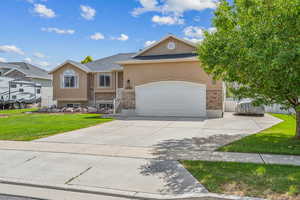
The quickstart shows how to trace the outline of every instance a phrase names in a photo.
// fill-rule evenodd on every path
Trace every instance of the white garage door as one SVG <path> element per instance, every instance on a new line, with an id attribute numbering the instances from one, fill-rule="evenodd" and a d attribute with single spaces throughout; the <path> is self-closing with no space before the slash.
<path id="1" fill-rule="evenodd" d="M 136 87 L 136 112 L 138 115 L 149 116 L 173 116 L 196 117 L 206 117 L 206 87 L 205 85 L 188 82 L 178 81 L 161 81 L 147 84 Z"/>

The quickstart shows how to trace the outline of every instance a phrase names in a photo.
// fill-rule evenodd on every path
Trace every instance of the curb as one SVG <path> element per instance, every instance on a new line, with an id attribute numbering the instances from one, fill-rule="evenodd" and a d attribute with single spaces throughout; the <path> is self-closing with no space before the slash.
<path id="1" fill-rule="evenodd" d="M 48 189 L 65 191 L 81 193 L 91 194 L 108 196 L 132 199 L 151 200 L 163 200 L 161 199 L 169 200 L 178 199 L 182 200 L 186 199 L 193 200 L 191 199 L 200 200 L 200 199 L 207 200 L 264 200 L 260 198 L 246 197 L 231 195 L 218 194 L 207 192 L 208 193 L 202 192 L 197 192 L 185 194 L 166 195 L 160 194 L 156 194 L 148 193 L 133 191 L 126 191 L 113 189 L 103 188 L 96 188 L 81 186 L 64 185 L 60 184 L 52 185 L 41 184 L 29 181 L 9 180 L 0 177 L 0 184 L 12 185 Z"/>

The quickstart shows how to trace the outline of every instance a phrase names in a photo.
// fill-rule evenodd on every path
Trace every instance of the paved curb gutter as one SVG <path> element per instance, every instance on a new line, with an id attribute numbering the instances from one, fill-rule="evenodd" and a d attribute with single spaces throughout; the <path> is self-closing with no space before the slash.
<path id="1" fill-rule="evenodd" d="M 155 200 L 160 200 L 164 199 L 166 200 L 179 199 L 183 200 L 186 199 L 193 200 L 191 199 L 200 200 L 200 199 L 207 200 L 262 200 L 261 198 L 245 197 L 236 196 L 232 195 L 226 195 L 206 192 L 192 193 L 186 194 L 170 195 L 166 195 L 146 193 L 141 192 L 129 191 L 125 191 L 112 189 L 102 188 L 96 188 L 80 186 L 66 185 L 59 184 L 55 185 L 49 185 L 26 181 L 12 180 L 8 180 L 0 177 L 0 184 L 14 185 L 31 187 L 47 189 L 66 191 L 82 193 L 100 195 L 115 197 L 125 198 L 132 199 Z"/>

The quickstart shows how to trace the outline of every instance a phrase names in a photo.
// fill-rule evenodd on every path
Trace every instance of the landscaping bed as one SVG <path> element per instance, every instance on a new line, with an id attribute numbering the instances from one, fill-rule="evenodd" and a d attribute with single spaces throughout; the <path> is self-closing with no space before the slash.
<path id="1" fill-rule="evenodd" d="M 24 110 L 15 110 L 1 111 L 0 114 L 8 116 L 5 118 L 0 118 L 0 140 L 28 141 L 45 137 L 60 133 L 66 132 L 99 124 L 106 122 L 112 121 L 112 118 L 101 118 L 101 114 L 83 114 L 79 113 L 67 114 L 51 114 L 27 113 L 34 110 L 22 109 Z"/>
<path id="2" fill-rule="evenodd" d="M 247 163 L 219 162 L 197 161 L 181 161 L 185 168 L 202 184 L 211 192 L 244 196 L 249 196 L 280 200 L 292 200 L 300 199 L 300 166 L 276 165 L 255 164 Z"/>
<path id="3" fill-rule="evenodd" d="M 279 154 L 294 155 L 300 155 L 300 140 L 294 139 L 296 127 L 295 116 L 291 115 L 277 114 L 271 114 L 274 116 L 284 121 L 268 129 L 264 130 L 259 133 L 245 137 L 241 139 L 220 148 L 219 151 L 232 152 L 238 152 L 259 153 Z"/>

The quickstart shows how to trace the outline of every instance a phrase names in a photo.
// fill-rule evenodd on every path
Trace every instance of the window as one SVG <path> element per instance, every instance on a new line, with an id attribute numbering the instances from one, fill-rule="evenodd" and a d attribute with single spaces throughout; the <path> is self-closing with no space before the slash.
<path id="1" fill-rule="evenodd" d="M 17 97 L 16 95 L 13 95 L 12 98 L 13 99 L 15 100 Z"/>
<path id="2" fill-rule="evenodd" d="M 82 105 L 78 104 L 67 104 L 66 106 L 69 108 L 78 108 Z"/>
<path id="3" fill-rule="evenodd" d="M 65 88 L 78 88 L 78 77 L 75 72 L 74 70 L 66 70 L 65 72 L 64 70 L 62 81 L 62 87 Z"/>
<path id="4" fill-rule="evenodd" d="M 11 84 L 11 88 L 17 88 L 17 85 L 15 84 Z"/>
<path id="5" fill-rule="evenodd" d="M 104 104 L 99 104 L 99 108 L 102 110 L 111 109 L 113 109 L 113 104 L 108 104 L 102 103 Z"/>
<path id="6" fill-rule="evenodd" d="M 24 89 L 23 88 L 19 88 L 19 92 L 24 92 Z"/>
<path id="7" fill-rule="evenodd" d="M 102 87 L 110 87 L 111 85 L 111 75 L 109 74 L 103 74 L 99 75 L 99 86 Z"/>
<path id="8" fill-rule="evenodd" d="M 38 88 L 37 90 L 37 94 L 40 94 L 41 93 L 41 89 Z"/>

